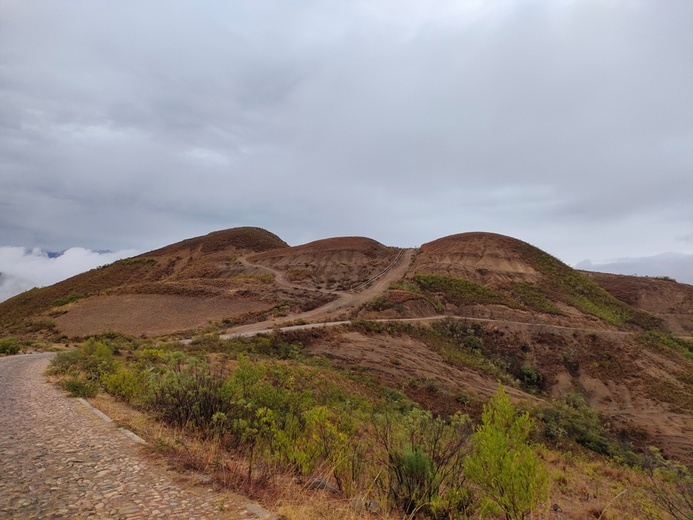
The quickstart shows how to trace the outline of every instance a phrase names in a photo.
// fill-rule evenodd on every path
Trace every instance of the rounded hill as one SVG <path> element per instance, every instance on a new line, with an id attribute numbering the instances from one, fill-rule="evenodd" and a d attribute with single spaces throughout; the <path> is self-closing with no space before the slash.
<path id="1" fill-rule="evenodd" d="M 346 289 L 355 286 L 380 272 L 390 264 L 397 254 L 397 249 L 388 247 L 372 239 L 364 237 L 337 237 L 312 242 L 303 245 L 264 252 L 248 257 L 248 261 L 282 271 L 291 282 L 307 286 L 322 286 Z"/>
<path id="2" fill-rule="evenodd" d="M 470 232 L 448 236 L 422 245 L 413 265 L 409 276 L 427 291 L 448 293 L 446 299 L 465 304 L 499 304 L 511 307 L 553 314 L 575 315 L 575 311 L 584 315 L 590 315 L 612 324 L 620 326 L 631 325 L 647 328 L 660 326 L 661 320 L 632 308 L 615 298 L 591 279 L 540 249 L 520 240 L 499 234 L 480 232 Z"/>
<path id="3" fill-rule="evenodd" d="M 536 282 L 540 277 L 540 272 L 533 264 L 530 248 L 537 249 L 517 239 L 498 234 L 479 232 L 470 232 L 447 236 L 422 245 L 413 267 L 414 272 L 420 273 L 443 274 L 466 277 L 484 283 L 494 284 L 513 281 Z"/>
<path id="4" fill-rule="evenodd" d="M 239 227 L 213 232 L 206 235 L 184 240 L 141 255 L 139 257 L 157 257 L 175 255 L 184 251 L 196 256 L 217 253 L 232 250 L 239 250 L 251 252 L 259 252 L 288 247 L 288 244 L 276 235 L 264 229 L 256 227 Z"/>
<path id="5" fill-rule="evenodd" d="M 382 255 L 387 255 L 390 251 L 386 246 L 372 239 L 365 237 L 360 237 L 350 236 L 348 237 L 338 237 L 318 240 L 306 244 L 268 252 L 254 256 L 255 259 L 288 257 L 305 254 L 317 254 L 341 252 L 357 252 L 365 255 L 374 257 Z"/>

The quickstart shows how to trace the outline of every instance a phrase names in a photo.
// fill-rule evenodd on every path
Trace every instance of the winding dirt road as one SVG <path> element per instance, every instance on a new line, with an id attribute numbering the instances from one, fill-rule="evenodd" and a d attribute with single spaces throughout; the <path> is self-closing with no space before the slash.
<path id="1" fill-rule="evenodd" d="M 371 283 L 360 291 L 352 292 L 324 291 L 339 297 L 337 299 L 313 310 L 290 316 L 292 321 L 316 322 L 325 323 L 336 323 L 343 321 L 338 318 L 350 310 L 355 309 L 382 293 L 389 287 L 391 283 L 402 278 L 408 270 L 412 260 L 414 249 L 404 249 L 387 268 L 371 279 Z M 226 333 L 220 337 L 226 339 L 241 335 L 251 335 L 276 329 L 282 322 L 286 322 L 287 318 L 274 318 L 269 320 L 227 329 Z M 242 263 L 247 266 L 260 268 L 268 272 L 276 272 L 276 270 L 250 263 L 245 259 L 241 259 Z M 283 278 L 283 272 L 277 278 L 280 284 L 284 283 L 290 286 L 295 286 Z"/>

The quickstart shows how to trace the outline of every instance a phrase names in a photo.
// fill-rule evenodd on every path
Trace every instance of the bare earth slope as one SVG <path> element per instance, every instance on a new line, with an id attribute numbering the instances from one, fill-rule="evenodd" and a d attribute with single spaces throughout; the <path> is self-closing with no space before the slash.
<path id="1" fill-rule="evenodd" d="M 515 281 L 536 282 L 541 276 L 539 271 L 532 265 L 522 247 L 523 243 L 510 237 L 489 233 L 473 232 L 449 236 L 422 245 L 413 267 L 412 271 L 419 273 L 430 273 L 464 277 L 480 283 L 498 285 L 502 283 Z"/>
<path id="2" fill-rule="evenodd" d="M 693 286 L 672 281 L 667 279 L 631 276 L 601 273 L 585 272 L 586 275 L 592 279 L 615 297 L 629 305 L 664 319 L 670 331 L 693 337 Z"/>
<path id="3" fill-rule="evenodd" d="M 270 251 L 248 257 L 249 262 L 267 266 L 284 272 L 290 281 L 309 287 L 317 287 L 340 290 L 345 290 L 367 280 L 387 267 L 397 255 L 397 249 L 387 247 L 371 239 L 363 237 L 340 237 L 320 240 L 296 247 Z"/>

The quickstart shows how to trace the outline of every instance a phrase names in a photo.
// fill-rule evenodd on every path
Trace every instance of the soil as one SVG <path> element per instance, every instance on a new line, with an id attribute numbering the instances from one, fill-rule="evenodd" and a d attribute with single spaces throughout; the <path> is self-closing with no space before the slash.
<path id="1" fill-rule="evenodd" d="M 518 281 L 536 283 L 540 278 L 540 273 L 530 265 L 519 247 L 519 241 L 505 236 L 488 233 L 473 232 L 449 236 L 422 245 L 412 268 L 412 272 L 420 273 L 441 274 L 467 278 L 483 284 L 494 284 Z"/>
<path id="2" fill-rule="evenodd" d="M 237 299 L 193 297 L 166 295 L 130 294 L 126 295 L 104 296 L 74 303 L 69 312 L 54 319 L 61 331 L 69 336 L 83 337 L 108 331 L 119 331 L 132 335 L 164 335 L 182 331 L 208 327 L 221 320 L 238 318 L 249 312 L 259 312 L 271 309 L 273 305 L 262 301 Z"/>

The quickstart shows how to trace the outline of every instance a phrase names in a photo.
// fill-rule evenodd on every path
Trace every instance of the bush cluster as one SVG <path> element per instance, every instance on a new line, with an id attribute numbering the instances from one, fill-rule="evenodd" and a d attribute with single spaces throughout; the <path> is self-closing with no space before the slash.
<path id="1" fill-rule="evenodd" d="M 0 340 L 0 355 L 13 355 L 18 354 L 21 350 L 21 346 L 20 342 L 16 339 L 12 338 L 4 338 Z"/>
<path id="2" fill-rule="evenodd" d="M 116 359 L 114 339 L 101 337 L 88 340 L 75 351 L 61 353 L 52 360 L 51 372 L 66 375 L 61 385 L 74 396 L 89 397 L 102 388 L 117 398 L 151 412 L 163 422 L 216 441 L 230 451 L 245 456 L 248 483 L 258 480 L 257 472 L 281 468 L 294 474 L 330 480 L 338 491 L 348 496 L 372 495 L 412 518 L 464 518 L 481 507 L 505 513 L 508 518 L 521 518 L 537 506 L 544 484 L 542 469 L 525 439 L 518 435 L 514 410 L 501 389 L 489 405 L 481 427 L 474 433 L 467 416 L 440 417 L 410 404 L 403 406 L 402 398 L 376 397 L 331 369 L 284 360 L 291 337 L 258 338 L 233 344 L 232 354 L 237 360 L 229 371 L 180 351 L 145 348 L 128 352 L 129 363 Z M 497 466 L 508 490 L 488 488 L 488 474 L 476 470 L 483 450 L 483 457 L 515 457 L 518 465 L 509 469 L 502 460 Z M 516 479 L 531 479 L 538 484 L 531 489 L 516 483 Z M 272 357 L 250 359 L 247 352 L 270 352 Z M 517 418 L 521 432 L 530 419 L 524 415 Z M 506 414 L 502 419 L 494 410 L 500 407 Z M 469 331 L 461 331 L 462 338 L 470 336 Z M 212 347 L 222 348 L 215 340 Z"/>
<path id="3" fill-rule="evenodd" d="M 538 408 L 535 412 L 541 427 L 540 432 L 545 440 L 558 447 L 569 448 L 568 443 L 574 442 L 594 452 L 631 464 L 639 464 L 639 459 L 628 443 L 619 441 L 606 429 L 598 413 L 586 403 L 583 397 L 576 393 L 569 393 L 550 405 Z"/>

